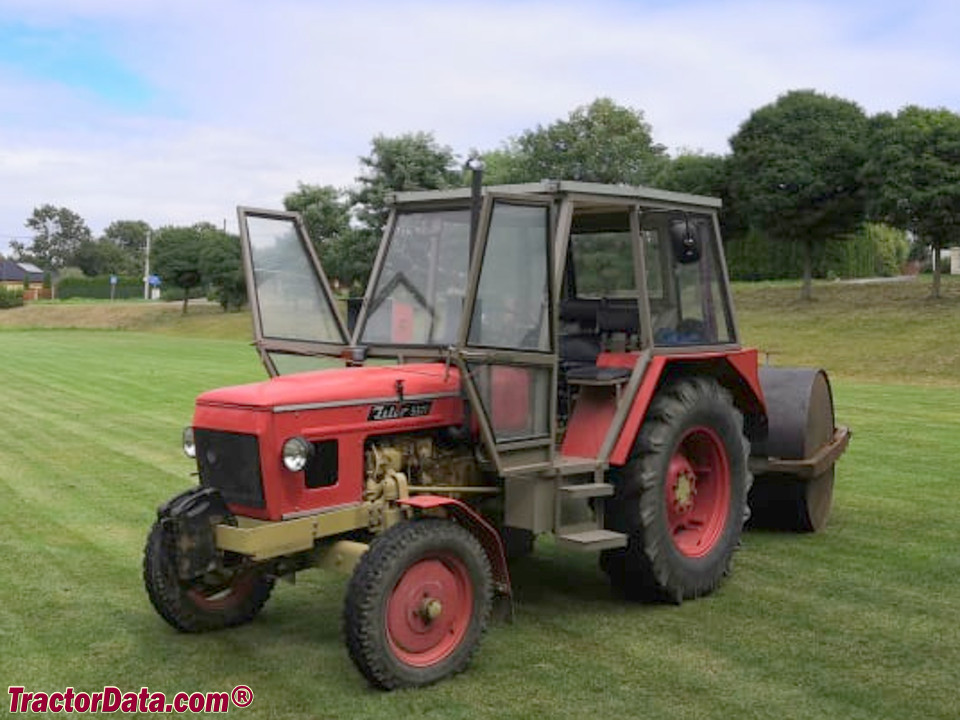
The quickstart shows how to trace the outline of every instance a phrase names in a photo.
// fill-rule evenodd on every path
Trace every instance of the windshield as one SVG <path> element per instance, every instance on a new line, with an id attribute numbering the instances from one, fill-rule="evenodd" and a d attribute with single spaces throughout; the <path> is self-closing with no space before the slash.
<path id="1" fill-rule="evenodd" d="M 382 266 L 370 297 L 365 324 L 359 341 L 366 344 L 449 345 L 456 343 L 468 276 L 470 223 L 469 209 L 398 213 Z"/>
<path id="2" fill-rule="evenodd" d="M 299 235 L 296 223 L 289 217 L 272 217 L 249 215 L 245 217 L 253 272 L 254 299 L 258 305 L 263 338 L 295 341 L 343 344 L 345 340 L 339 327 L 335 314 L 306 245 L 308 241 Z"/>

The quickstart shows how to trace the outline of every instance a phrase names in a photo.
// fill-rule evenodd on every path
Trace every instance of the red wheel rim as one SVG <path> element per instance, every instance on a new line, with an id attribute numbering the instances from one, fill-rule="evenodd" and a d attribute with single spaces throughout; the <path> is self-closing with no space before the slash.
<path id="1" fill-rule="evenodd" d="M 473 591 L 468 571 L 460 559 L 451 555 L 442 555 L 421 560 L 409 567 L 403 574 L 389 596 L 386 609 L 386 633 L 391 650 L 400 661 L 410 666 L 423 667 L 433 665 L 450 655 L 460 644 L 466 634 L 473 611 Z"/>
<path id="2" fill-rule="evenodd" d="M 685 431 L 670 460 L 667 474 L 665 498 L 668 529 L 676 549 L 686 557 L 698 558 L 708 555 L 717 545 L 726 527 L 731 501 L 731 483 L 729 463 L 724 446 L 714 429 L 698 426 Z"/>
<path id="3" fill-rule="evenodd" d="M 205 587 L 201 585 L 193 585 L 187 589 L 187 594 L 191 601 L 200 609 L 207 612 L 221 612 L 232 608 L 244 600 L 253 589 L 256 576 L 252 571 L 236 575 L 228 584 L 217 587 Z"/>

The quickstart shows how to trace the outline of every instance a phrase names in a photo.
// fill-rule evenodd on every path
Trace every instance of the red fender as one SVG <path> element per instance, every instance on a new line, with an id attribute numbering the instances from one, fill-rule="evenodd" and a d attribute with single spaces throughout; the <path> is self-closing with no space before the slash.
<path id="1" fill-rule="evenodd" d="M 490 562 L 494 583 L 495 594 L 507 603 L 508 617 L 512 617 L 512 590 L 503 542 L 499 533 L 486 519 L 470 506 L 458 500 L 444 496 L 425 494 L 398 500 L 398 504 L 420 510 L 442 508 L 473 534 L 480 543 Z"/>

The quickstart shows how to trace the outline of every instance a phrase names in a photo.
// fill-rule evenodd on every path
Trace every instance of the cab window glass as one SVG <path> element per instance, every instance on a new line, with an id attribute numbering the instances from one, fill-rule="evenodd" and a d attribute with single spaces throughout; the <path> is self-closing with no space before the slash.
<path id="1" fill-rule="evenodd" d="M 370 300 L 367 318 L 359 340 L 364 343 L 419 345 L 450 345 L 457 339 L 469 264 L 469 210 L 458 210 L 399 213 L 389 243 L 383 265 Z"/>
<path id="2" fill-rule="evenodd" d="M 733 339 L 729 308 L 726 303 L 712 215 L 673 211 L 644 212 L 642 221 L 649 296 L 654 329 L 654 343 L 661 346 L 700 345 L 730 343 Z M 654 267 L 663 270 L 658 279 Z"/>
<path id="3" fill-rule="evenodd" d="M 499 202 L 494 205 L 468 338 L 470 345 L 550 352 L 548 272 L 548 230 L 549 212 L 545 206 L 522 206 Z"/>

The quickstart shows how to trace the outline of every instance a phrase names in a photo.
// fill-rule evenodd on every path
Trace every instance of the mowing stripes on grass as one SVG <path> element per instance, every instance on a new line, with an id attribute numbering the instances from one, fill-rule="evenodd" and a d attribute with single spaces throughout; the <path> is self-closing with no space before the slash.
<path id="1" fill-rule="evenodd" d="M 141 551 L 156 505 L 193 482 L 190 463 L 179 452 L 179 431 L 191 418 L 194 395 L 205 389 L 264 377 L 247 343 L 134 333 L 44 330 L 0 332 L 0 398 L 0 683 L 53 692 L 69 686 L 90 691 L 109 685 L 165 691 L 228 690 L 241 682 L 252 687 L 256 700 L 242 715 L 251 718 L 537 718 L 945 718 L 956 717 L 955 689 L 960 682 L 960 597 L 957 592 L 960 479 L 956 457 L 960 417 L 960 387 L 915 387 L 868 384 L 847 375 L 834 383 L 838 418 L 856 430 L 850 449 L 838 468 L 835 516 L 824 534 L 813 536 L 747 532 L 730 577 L 717 594 L 679 607 L 625 604 L 612 595 L 592 556 L 566 552 L 542 538 L 536 555 L 512 566 L 518 610 L 513 625 L 494 624 L 467 674 L 423 690 L 386 694 L 370 691 L 347 659 L 339 629 L 345 578 L 317 571 L 302 574 L 295 585 L 280 583 L 262 615 L 250 626 L 202 636 L 179 635 L 155 615 L 140 584 Z"/>

